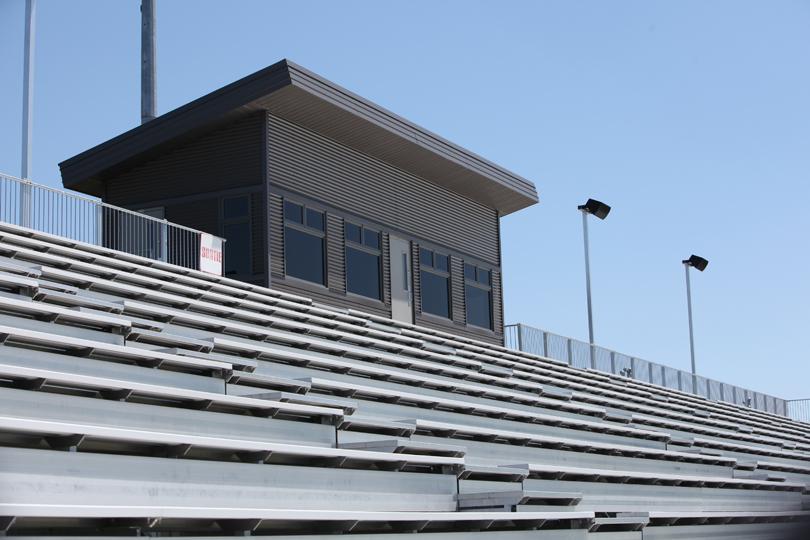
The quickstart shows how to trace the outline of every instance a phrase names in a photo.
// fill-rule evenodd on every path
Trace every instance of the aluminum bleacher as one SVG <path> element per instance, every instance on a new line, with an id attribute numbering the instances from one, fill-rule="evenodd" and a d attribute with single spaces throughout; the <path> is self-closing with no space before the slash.
<path id="1" fill-rule="evenodd" d="M 347 533 L 358 539 L 444 538 L 597 540 L 736 539 L 777 540 L 797 534 L 810 515 L 810 425 L 614 375 L 572 367 L 550 359 L 363 313 L 315 304 L 309 299 L 0 223 L 0 533 L 10 536 L 119 538 L 132 535 L 198 537 L 245 535 L 319 539 Z"/>

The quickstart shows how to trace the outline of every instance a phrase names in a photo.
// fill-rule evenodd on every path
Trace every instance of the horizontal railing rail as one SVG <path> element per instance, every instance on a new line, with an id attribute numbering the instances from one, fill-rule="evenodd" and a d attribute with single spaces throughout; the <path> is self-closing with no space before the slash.
<path id="1" fill-rule="evenodd" d="M 117 207 L 86 196 L 54 188 L 0 173 L 0 221 L 73 240 L 116 250 L 193 269 L 201 269 L 201 240 L 204 235 L 217 240 L 220 246 L 224 240 L 185 226 L 139 212 Z"/>
<path id="2" fill-rule="evenodd" d="M 594 345 L 591 355 L 591 345 L 586 342 L 522 324 L 512 324 L 505 327 L 506 346 L 511 348 L 565 362 L 574 367 L 594 369 L 619 375 L 681 391 L 695 394 L 711 399 L 739 405 L 784 416 L 789 416 L 790 408 L 787 401 L 776 397 L 707 378 L 674 368 Z M 810 419 L 810 400 L 805 409 L 807 419 Z"/>

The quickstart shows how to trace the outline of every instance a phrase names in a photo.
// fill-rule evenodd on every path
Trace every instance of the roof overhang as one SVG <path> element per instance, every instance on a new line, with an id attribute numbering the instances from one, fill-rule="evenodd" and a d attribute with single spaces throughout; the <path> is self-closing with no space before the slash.
<path id="1" fill-rule="evenodd" d="M 95 195 L 102 195 L 104 181 L 181 143 L 251 113 L 263 110 L 328 137 L 356 150 L 414 174 L 494 209 L 503 216 L 536 203 L 538 199 L 533 183 L 394 114 L 287 60 L 282 61 L 224 87 L 105 142 L 59 164 L 64 187 Z"/>

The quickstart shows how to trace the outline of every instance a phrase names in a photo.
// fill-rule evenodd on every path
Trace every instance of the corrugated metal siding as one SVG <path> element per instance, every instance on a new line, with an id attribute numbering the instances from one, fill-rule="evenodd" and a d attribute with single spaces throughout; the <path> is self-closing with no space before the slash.
<path id="1" fill-rule="evenodd" d="M 379 305 L 375 306 L 363 303 L 359 303 L 351 297 L 336 294 L 324 289 L 317 290 L 289 280 L 279 279 L 273 279 L 272 288 L 277 290 L 310 298 L 314 301 L 324 304 L 341 308 L 349 308 L 358 310 L 384 317 L 391 318 L 391 313 L 389 308 Z"/>
<path id="2" fill-rule="evenodd" d="M 464 285 L 463 266 L 463 260 L 456 256 L 451 256 L 450 261 L 452 317 L 454 322 L 462 325 L 466 324 L 466 317 Z"/>
<path id="3" fill-rule="evenodd" d="M 382 232 L 382 270 L 383 292 L 383 301 L 385 305 L 390 307 L 391 303 L 391 277 L 390 242 L 388 233 Z"/>
<path id="4" fill-rule="evenodd" d="M 268 168 L 270 183 L 321 200 L 347 211 L 388 225 L 418 238 L 426 239 L 454 250 L 469 254 L 491 264 L 498 264 L 497 212 L 493 210 L 440 187 L 430 182 L 367 156 L 310 131 L 271 115 L 269 119 L 268 150 Z"/>
<path id="5" fill-rule="evenodd" d="M 493 308 L 493 326 L 496 333 L 503 334 L 503 313 L 502 290 L 501 272 L 497 270 L 492 270 L 491 277 L 492 296 Z"/>
<path id="6" fill-rule="evenodd" d="M 127 207 L 152 201 L 248 186 L 261 185 L 264 181 L 265 155 L 263 146 L 266 114 L 262 112 L 248 117 L 223 128 L 188 142 L 170 152 L 138 166 L 108 181 L 105 202 Z"/>
<path id="7" fill-rule="evenodd" d="M 252 244 L 251 248 L 252 264 L 253 274 L 265 274 L 266 270 L 266 262 L 267 240 L 265 232 L 265 228 L 266 218 L 265 213 L 266 207 L 263 193 L 254 193 L 250 195 L 251 215 L 251 224 Z"/>
<path id="8" fill-rule="evenodd" d="M 421 306 L 420 260 L 419 255 L 419 245 L 412 241 L 411 245 L 412 273 L 412 300 L 414 308 L 414 312 L 417 317 L 422 313 Z"/>
<path id="9" fill-rule="evenodd" d="M 165 216 L 167 220 L 216 235 L 220 235 L 218 220 L 218 198 L 212 198 L 203 200 L 169 205 L 165 206 Z"/>
<path id="10" fill-rule="evenodd" d="M 330 290 L 339 294 L 346 294 L 346 278 L 344 238 L 344 225 L 342 217 L 327 213 L 326 249 L 327 251 L 327 283 Z"/>
<path id="11" fill-rule="evenodd" d="M 270 246 L 271 276 L 273 280 L 284 278 L 284 267 L 283 226 L 283 200 L 281 196 L 271 193 L 268 197 L 268 205 L 270 229 Z"/>
<path id="12" fill-rule="evenodd" d="M 459 335 L 465 337 L 502 345 L 504 336 L 475 329 L 475 328 L 453 323 L 449 321 L 445 322 L 428 316 L 416 315 L 416 322 L 417 325 Z"/>

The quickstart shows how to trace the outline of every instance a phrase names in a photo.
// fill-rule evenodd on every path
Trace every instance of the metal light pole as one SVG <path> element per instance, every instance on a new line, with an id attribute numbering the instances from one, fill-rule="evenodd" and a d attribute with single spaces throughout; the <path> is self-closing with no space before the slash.
<path id="1" fill-rule="evenodd" d="M 142 0 L 141 7 L 142 22 L 141 45 L 141 123 L 143 124 L 155 118 L 157 106 L 156 101 L 156 37 L 155 33 L 156 25 L 155 0 Z"/>
<path id="2" fill-rule="evenodd" d="M 594 349 L 595 344 L 594 339 L 591 287 L 588 224 L 588 214 L 592 214 L 602 220 L 606 218 L 612 208 L 606 204 L 589 198 L 586 204 L 577 207 L 582 213 L 584 251 L 586 282 L 587 311 L 588 317 L 589 343 L 589 356 L 590 366 L 593 370 L 596 367 Z"/>
<path id="3" fill-rule="evenodd" d="M 689 259 L 681 261 L 684 265 L 686 286 L 689 331 L 690 349 L 693 391 L 696 395 L 698 392 L 695 353 L 693 323 L 690 272 L 692 266 L 702 272 L 708 266 L 708 261 L 700 256 L 692 255 Z"/>
<path id="4" fill-rule="evenodd" d="M 32 114 L 33 110 L 33 92 L 35 29 L 36 0 L 26 0 L 25 21 L 24 65 L 23 86 L 22 137 L 21 164 L 21 178 L 27 182 L 21 186 L 20 209 L 20 226 L 30 227 L 31 221 L 31 188 L 29 180 L 31 172 Z"/>

